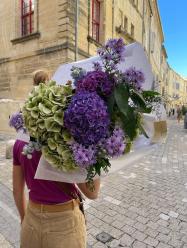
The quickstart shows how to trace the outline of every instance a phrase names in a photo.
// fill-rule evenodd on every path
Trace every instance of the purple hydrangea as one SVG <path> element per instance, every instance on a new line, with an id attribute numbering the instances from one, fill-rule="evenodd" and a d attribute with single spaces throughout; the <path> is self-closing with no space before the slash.
<path id="1" fill-rule="evenodd" d="M 86 168 L 96 163 L 96 150 L 95 146 L 92 145 L 86 148 L 86 147 L 82 145 L 77 143 L 78 142 L 74 142 L 71 147 L 73 152 L 73 156 L 75 161 L 78 166 L 82 168 Z"/>
<path id="2" fill-rule="evenodd" d="M 95 91 L 99 94 L 106 96 L 110 95 L 112 93 L 114 85 L 114 84 L 111 79 L 110 81 L 106 73 L 102 71 L 91 71 L 87 73 L 87 74 L 83 79 L 78 81 L 77 84 L 77 90 L 78 92 L 81 91 L 95 92 Z"/>
<path id="3" fill-rule="evenodd" d="M 15 128 L 17 132 L 21 130 L 25 131 L 23 130 L 25 130 L 24 126 L 24 122 L 22 113 L 18 112 L 14 113 L 10 118 L 9 121 L 9 125 L 10 127 L 14 127 Z"/>
<path id="4" fill-rule="evenodd" d="M 107 109 L 105 102 L 94 92 L 90 93 L 91 92 L 84 92 L 80 92 L 74 95 L 67 109 L 64 114 L 64 123 L 65 127 L 69 130 L 74 139 L 79 143 L 83 145 L 87 146 L 98 143 L 100 139 L 105 138 L 108 132 L 110 121 L 109 115 Z"/>
<path id="5" fill-rule="evenodd" d="M 109 156 L 112 157 L 117 157 L 123 154 L 126 146 L 125 141 L 125 136 L 123 131 L 120 127 L 116 127 L 113 132 L 112 136 L 105 140 L 104 148 Z"/>
<path id="6" fill-rule="evenodd" d="M 102 47 L 98 49 L 98 54 L 102 60 L 105 68 L 108 71 L 112 72 L 116 70 L 117 68 L 117 64 L 124 60 L 125 58 L 125 45 L 122 38 L 119 39 L 112 39 L 108 40 L 106 44 Z"/>
<path id="7" fill-rule="evenodd" d="M 131 85 L 131 86 L 137 90 L 143 89 L 142 88 L 144 81 L 145 83 L 145 78 L 143 72 L 140 70 L 136 70 L 136 68 L 134 67 L 129 67 L 131 68 L 127 69 L 123 75 L 125 81 Z"/>

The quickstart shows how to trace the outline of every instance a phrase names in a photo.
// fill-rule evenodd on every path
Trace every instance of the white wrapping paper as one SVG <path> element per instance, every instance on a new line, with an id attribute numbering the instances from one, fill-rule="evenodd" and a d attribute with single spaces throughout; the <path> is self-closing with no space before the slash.
<path id="1" fill-rule="evenodd" d="M 140 135 L 135 141 L 132 149 L 130 153 L 120 157 L 116 159 L 110 159 L 111 167 L 108 174 L 102 172 L 101 177 L 103 177 L 107 175 L 115 172 L 121 169 L 130 164 L 134 163 L 138 160 L 150 153 L 158 145 L 152 145 L 151 140 L 154 135 L 154 122 L 156 117 L 154 115 L 148 114 L 144 114 L 143 125 L 149 137 L 149 139 L 147 139 L 144 135 Z M 47 162 L 43 156 L 42 156 L 39 163 L 35 176 L 36 179 L 50 180 L 55 181 L 59 181 L 71 183 L 78 183 L 85 182 L 87 173 L 86 170 L 79 170 L 69 173 L 60 171 L 54 168 Z M 30 139 L 29 135 L 21 132 L 19 132 L 16 138 L 17 140 L 21 140 L 28 143 Z"/>
<path id="2" fill-rule="evenodd" d="M 130 164 L 135 162 L 152 151 L 152 149 L 156 146 L 151 144 L 151 139 L 154 134 L 154 128 L 153 123 L 156 119 L 155 114 L 144 114 L 144 127 L 150 139 L 145 138 L 143 135 L 139 136 L 135 142 L 131 152 L 119 158 L 110 160 L 111 166 L 109 174 L 117 171 Z M 153 77 L 152 70 L 143 48 L 138 42 L 126 46 L 126 57 L 125 61 L 119 64 L 118 68 L 123 72 L 129 67 L 133 66 L 137 69 L 141 69 L 145 76 L 145 82 L 143 88 L 146 90 L 150 90 L 152 87 Z M 51 166 L 42 156 L 39 163 L 38 168 L 36 172 L 35 178 L 49 180 L 60 181 L 72 183 L 76 183 L 85 182 L 87 172 L 82 170 L 76 171 L 71 173 L 67 173 L 59 171 Z M 68 80 L 72 80 L 71 74 L 71 70 L 72 66 L 76 66 L 84 68 L 86 71 L 93 70 L 93 62 L 100 61 L 100 57 L 96 56 L 84 60 L 63 65 L 59 66 L 52 79 L 56 81 L 59 84 L 65 84 Z M 29 138 L 23 137 L 26 141 Z M 102 176 L 105 176 L 105 173 L 102 173 Z"/>
<path id="3" fill-rule="evenodd" d="M 116 159 L 110 159 L 111 167 L 108 174 L 113 173 L 121 169 L 126 166 L 135 162 L 152 151 L 155 147 L 156 145 L 151 144 L 151 140 L 154 135 L 154 129 L 153 124 L 155 120 L 155 116 L 150 114 L 151 115 L 145 114 L 144 117 L 144 127 L 149 137 L 149 139 L 148 139 L 143 135 L 139 136 L 135 141 L 132 149 L 130 153 L 120 157 Z M 35 178 L 38 179 L 42 179 L 49 180 L 66 182 L 71 183 L 78 183 L 85 182 L 87 173 L 86 170 L 80 170 L 69 173 L 65 172 L 59 171 L 51 166 L 45 159 L 42 155 L 36 173 Z M 103 171 L 101 177 L 105 176 L 107 175 Z"/>

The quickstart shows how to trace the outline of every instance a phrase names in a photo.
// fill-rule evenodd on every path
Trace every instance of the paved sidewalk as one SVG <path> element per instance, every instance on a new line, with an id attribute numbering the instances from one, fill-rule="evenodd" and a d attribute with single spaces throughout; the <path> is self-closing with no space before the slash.
<path id="1" fill-rule="evenodd" d="M 187 130 L 183 130 L 183 125 L 175 122 L 177 121 L 169 121 L 169 128 L 168 137 L 165 144 L 162 144 L 150 154 L 134 164 L 127 166 L 122 170 L 105 178 L 102 182 L 102 187 L 99 199 L 93 202 L 88 200 L 86 205 L 88 236 L 88 247 L 97 248 L 107 247 L 116 248 L 124 247 L 141 248 L 148 248 L 152 247 L 161 248 L 187 248 Z M 4 143 L 0 141 L 0 168 L 1 172 L 0 177 L 0 247 L 19 247 L 19 223 L 12 197 L 11 186 L 11 161 L 4 159 Z"/>

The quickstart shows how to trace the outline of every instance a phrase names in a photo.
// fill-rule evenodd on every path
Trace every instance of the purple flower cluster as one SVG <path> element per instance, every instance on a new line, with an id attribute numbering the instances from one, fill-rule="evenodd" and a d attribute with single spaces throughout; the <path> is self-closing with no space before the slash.
<path id="1" fill-rule="evenodd" d="M 112 39 L 108 40 L 106 44 L 102 47 L 98 49 L 98 55 L 100 56 L 107 71 L 113 72 L 114 71 L 117 69 L 117 64 L 124 60 L 125 56 L 125 45 L 122 38 L 118 39 Z"/>
<path id="2" fill-rule="evenodd" d="M 143 72 L 140 70 L 136 70 L 136 68 L 134 67 L 129 67 L 131 68 L 127 69 L 123 75 L 125 81 L 131 85 L 131 86 L 137 90 L 141 90 L 143 83 L 145 82 L 145 78 Z"/>
<path id="3" fill-rule="evenodd" d="M 100 63 L 98 62 L 93 62 L 93 67 L 95 71 L 102 71 L 102 67 Z"/>
<path id="4" fill-rule="evenodd" d="M 77 92 L 84 91 L 93 92 L 97 92 L 97 93 L 102 95 L 107 96 L 111 94 L 114 86 L 114 84 L 111 79 L 110 81 L 106 73 L 102 71 L 89 71 L 83 79 L 78 81 L 77 84 Z"/>
<path id="5" fill-rule="evenodd" d="M 87 167 L 92 165 L 96 163 L 96 150 L 95 146 L 92 145 L 88 147 L 87 148 L 82 145 L 75 142 L 74 142 L 71 147 L 73 152 L 73 156 L 76 163 L 76 164 L 82 168 L 87 168 Z"/>
<path id="6" fill-rule="evenodd" d="M 116 127 L 113 132 L 112 136 L 105 140 L 104 148 L 109 156 L 113 157 L 117 157 L 123 154 L 126 146 L 125 141 L 125 137 L 124 133 L 122 129 L 118 127 Z"/>
<path id="7" fill-rule="evenodd" d="M 21 130 L 25 131 L 23 130 L 25 130 L 24 125 L 23 117 L 21 113 L 19 112 L 14 113 L 10 118 L 9 121 L 9 125 L 10 127 L 14 127 L 15 128 L 17 132 Z"/>
<path id="8" fill-rule="evenodd" d="M 89 92 L 83 91 L 85 92 L 80 92 L 74 95 L 67 109 L 64 114 L 64 123 L 65 127 L 69 130 L 74 139 L 79 143 L 83 145 L 87 146 L 98 143 L 100 139 L 105 138 L 108 132 L 110 121 L 109 115 L 107 109 L 105 102 L 94 92 Z"/>

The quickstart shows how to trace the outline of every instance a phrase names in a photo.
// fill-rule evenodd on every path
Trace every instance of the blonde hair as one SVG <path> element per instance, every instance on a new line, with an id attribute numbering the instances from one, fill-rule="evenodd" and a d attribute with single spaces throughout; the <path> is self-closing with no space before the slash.
<path id="1" fill-rule="evenodd" d="M 38 70 L 34 72 L 33 75 L 33 83 L 35 86 L 40 84 L 41 83 L 46 83 L 46 81 L 49 81 L 49 75 L 47 71 L 43 70 Z"/>

